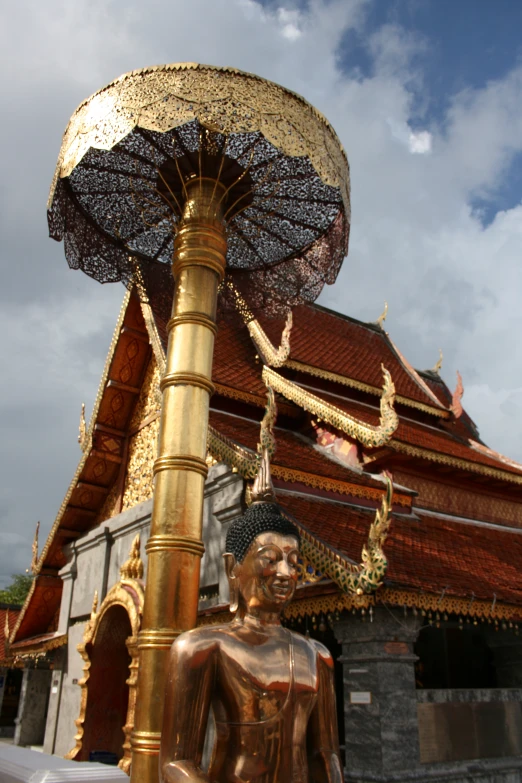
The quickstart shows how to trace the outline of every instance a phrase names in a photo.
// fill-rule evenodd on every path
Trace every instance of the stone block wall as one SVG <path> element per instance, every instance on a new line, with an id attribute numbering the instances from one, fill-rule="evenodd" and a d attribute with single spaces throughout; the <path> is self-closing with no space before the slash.
<path id="1" fill-rule="evenodd" d="M 24 746 L 43 745 L 44 738 L 51 677 L 51 671 L 47 669 L 24 669 L 22 687 L 20 698 L 18 715 L 15 721 L 16 725 L 14 739 L 14 744 Z"/>

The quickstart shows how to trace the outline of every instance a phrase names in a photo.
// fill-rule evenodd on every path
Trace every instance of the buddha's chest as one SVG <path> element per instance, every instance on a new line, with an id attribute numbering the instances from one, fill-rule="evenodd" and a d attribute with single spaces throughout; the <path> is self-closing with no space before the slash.
<path id="1" fill-rule="evenodd" d="M 269 721 L 286 710 L 295 714 L 301 712 L 308 713 L 316 697 L 317 689 L 317 666 L 315 656 L 307 647 L 286 642 L 268 643 L 252 646 L 231 643 L 222 650 L 217 673 L 217 693 L 223 714 L 219 717 L 227 722 L 254 723 Z"/>

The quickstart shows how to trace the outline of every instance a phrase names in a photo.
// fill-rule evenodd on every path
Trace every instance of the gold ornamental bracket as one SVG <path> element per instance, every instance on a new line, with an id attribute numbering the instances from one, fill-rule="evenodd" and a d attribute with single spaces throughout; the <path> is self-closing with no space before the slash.
<path id="1" fill-rule="evenodd" d="M 120 581 L 113 585 L 100 605 L 97 590 L 94 594 L 91 614 L 85 626 L 82 642 L 76 647 L 83 660 L 83 676 L 78 683 L 81 688 L 81 697 L 79 717 L 75 721 L 77 729 L 74 748 L 65 755 L 66 759 L 76 759 L 82 751 L 88 700 L 92 661 L 92 649 L 95 644 L 104 618 L 113 607 L 121 607 L 127 612 L 132 633 L 125 641 L 131 659 L 128 678 L 129 694 L 126 723 L 124 729 L 123 757 L 117 765 L 130 775 L 131 755 L 130 737 L 134 726 L 134 717 L 137 693 L 138 657 L 137 640 L 141 625 L 144 603 L 143 564 L 140 554 L 140 537 L 138 533 L 133 540 L 128 558 L 120 569 Z"/>
<path id="2" fill-rule="evenodd" d="M 32 545 L 32 558 L 31 563 L 30 570 L 33 575 L 37 574 L 38 565 L 39 559 L 38 555 L 39 543 L 39 539 L 40 521 L 38 521 L 36 525 L 34 537 Z"/>
<path id="3" fill-rule="evenodd" d="M 208 431 L 208 452 L 213 459 L 219 462 L 224 462 L 246 479 L 255 479 L 258 474 L 261 459 L 264 452 L 271 458 L 275 452 L 276 443 L 273 431 L 277 417 L 277 407 L 273 390 L 268 386 L 267 402 L 264 415 L 260 427 L 260 438 L 257 449 L 257 453 L 237 443 L 219 432 L 209 424 Z"/>
<path id="4" fill-rule="evenodd" d="M 288 312 L 285 326 L 282 333 L 280 346 L 276 349 L 270 340 L 259 322 L 251 311 L 247 303 L 235 286 L 232 280 L 229 278 L 224 280 L 223 285 L 231 292 L 236 309 L 247 327 L 251 338 L 264 364 L 270 367 L 280 367 L 284 365 L 290 356 L 290 336 L 293 324 L 292 310 Z"/>
<path id="5" fill-rule="evenodd" d="M 384 382 L 380 405 L 380 426 L 374 426 L 360 421 L 333 405 L 285 378 L 270 368 L 264 366 L 262 376 L 265 384 L 270 385 L 273 389 L 304 409 L 368 447 L 375 448 L 380 447 L 389 443 L 399 424 L 399 419 L 394 408 L 395 388 L 390 374 L 383 365 Z"/>
<path id="6" fill-rule="evenodd" d="M 318 540 L 305 530 L 299 526 L 302 539 L 301 546 L 302 555 L 313 567 L 319 573 L 332 579 L 344 593 L 359 595 L 372 593 L 382 585 L 387 569 L 387 560 L 383 548 L 390 527 L 393 485 L 390 479 L 386 476 L 386 492 L 369 530 L 367 541 L 361 553 L 361 563 L 357 565 Z"/>
<path id="7" fill-rule="evenodd" d="M 78 442 L 83 453 L 86 449 L 88 444 L 87 433 L 87 429 L 85 413 L 85 404 L 83 401 L 81 407 L 80 419 L 79 423 Z"/>

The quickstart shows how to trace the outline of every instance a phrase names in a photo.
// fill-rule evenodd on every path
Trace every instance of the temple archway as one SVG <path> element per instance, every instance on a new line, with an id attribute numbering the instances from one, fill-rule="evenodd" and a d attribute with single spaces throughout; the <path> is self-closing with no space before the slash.
<path id="1" fill-rule="evenodd" d="M 79 683 L 82 688 L 80 714 L 75 722 L 78 729 L 75 739 L 76 745 L 65 757 L 81 761 L 88 760 L 92 752 L 100 751 L 114 754 L 123 770 L 129 774 L 131 759 L 130 736 L 134 726 L 138 659 L 137 638 L 141 623 L 144 596 L 143 565 L 140 556 L 140 538 L 138 534 L 133 542 L 129 557 L 120 570 L 120 581 L 112 587 L 98 609 L 98 599 L 95 593 L 91 616 L 85 627 L 83 642 L 77 647 L 84 661 L 84 676 Z"/>
<path id="2" fill-rule="evenodd" d="M 91 752 L 102 752 L 114 754 L 120 762 L 123 756 L 124 728 L 127 719 L 130 666 L 131 660 L 125 641 L 132 635 L 130 620 L 124 607 L 116 605 L 106 611 L 99 624 L 95 643 L 88 643 L 87 650 L 90 660 L 90 670 L 88 696 L 83 727 L 82 749 L 75 758 L 79 760 L 89 760 Z"/>

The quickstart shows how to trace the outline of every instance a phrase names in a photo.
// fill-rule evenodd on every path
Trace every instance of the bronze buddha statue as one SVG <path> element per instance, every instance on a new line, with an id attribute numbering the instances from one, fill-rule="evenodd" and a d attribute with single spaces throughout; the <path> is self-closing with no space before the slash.
<path id="1" fill-rule="evenodd" d="M 286 629 L 281 624 L 281 613 L 295 593 L 300 539 L 298 530 L 273 500 L 266 491 L 263 500 L 252 504 L 243 516 L 232 523 L 227 535 L 225 564 L 230 587 L 230 609 L 236 613 L 232 623 L 198 628 L 180 635 L 171 648 L 160 757 L 160 780 L 167 783 L 342 783 L 343 777 L 339 749 L 335 700 L 333 663 L 330 653 L 322 644 Z M 208 773 L 200 768 L 209 711 L 212 707 L 215 719 L 216 739 Z"/>

